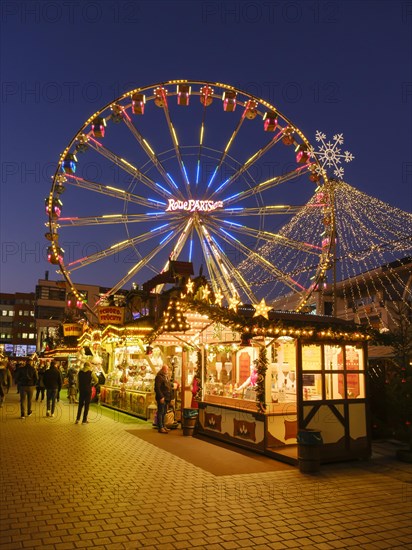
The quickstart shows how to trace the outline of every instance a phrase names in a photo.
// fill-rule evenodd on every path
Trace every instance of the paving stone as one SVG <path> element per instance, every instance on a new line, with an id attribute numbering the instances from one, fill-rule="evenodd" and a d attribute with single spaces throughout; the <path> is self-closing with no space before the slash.
<path id="1" fill-rule="evenodd" d="M 99 413 L 99 406 L 93 405 L 91 413 L 96 420 L 86 427 L 74 426 L 73 408 L 61 401 L 58 417 L 49 422 L 43 417 L 43 404 L 35 421 L 23 426 L 18 417 L 18 407 L 13 417 L 0 416 L 0 434 L 2 474 L 0 497 L 0 550 L 38 549 L 43 550 L 89 549 L 102 550 L 174 549 L 205 548 L 216 550 L 243 548 L 281 550 L 297 548 L 301 550 L 360 549 L 365 550 L 407 548 L 412 538 L 410 513 L 412 468 L 385 457 L 384 461 L 325 465 L 319 474 L 309 478 L 293 468 L 271 472 L 216 476 L 129 433 L 131 429 L 151 429 L 151 424 L 116 413 L 110 417 Z M 20 472 L 30 471 L 30 482 L 21 483 Z M 251 528 L 250 517 L 259 517 L 259 523 Z M 210 459 L 214 459 L 212 445 Z"/>

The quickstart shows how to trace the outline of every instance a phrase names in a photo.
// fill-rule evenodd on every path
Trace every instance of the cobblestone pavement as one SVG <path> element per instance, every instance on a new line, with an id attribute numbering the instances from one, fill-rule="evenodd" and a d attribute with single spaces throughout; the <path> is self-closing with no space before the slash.
<path id="1" fill-rule="evenodd" d="M 36 403 L 33 415 L 23 421 L 19 417 L 18 397 L 13 388 L 0 412 L 1 455 L 1 523 L 0 550 L 13 549 L 67 550 L 80 548 L 107 549 L 184 549 L 189 548 L 230 549 L 251 548 L 262 549 L 377 549 L 412 548 L 412 466 L 397 461 L 387 446 L 380 447 L 369 462 L 356 462 L 323 466 L 319 474 L 301 474 L 298 469 L 217 477 L 128 433 L 129 429 L 149 429 L 151 424 L 94 405 L 87 425 L 74 425 L 76 405 L 69 405 L 65 395 L 59 404 L 55 418 L 46 418 L 44 404 Z"/>

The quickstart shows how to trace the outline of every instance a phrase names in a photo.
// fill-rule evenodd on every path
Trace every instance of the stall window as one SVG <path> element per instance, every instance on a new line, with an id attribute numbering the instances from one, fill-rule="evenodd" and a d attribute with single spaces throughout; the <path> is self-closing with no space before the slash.
<path id="1" fill-rule="evenodd" d="M 322 369 L 322 346 L 316 344 L 302 345 L 302 368 L 303 372 L 302 377 L 302 395 L 304 401 L 313 400 L 322 400 L 322 394 L 323 384 L 321 371 Z"/>
<path id="2" fill-rule="evenodd" d="M 343 399 L 345 398 L 344 377 L 343 373 L 325 373 L 325 381 L 326 399 L 330 400 Z"/>
<path id="3" fill-rule="evenodd" d="M 322 400 L 322 375 L 319 373 L 303 373 L 302 378 L 302 393 L 304 401 L 313 400 Z"/>
<path id="4" fill-rule="evenodd" d="M 340 346 L 336 346 L 324 345 L 324 352 L 325 374 L 325 397 L 330 400 L 339 399 L 353 399 L 365 397 L 365 382 L 363 368 L 363 350 L 352 345 Z"/>
<path id="5" fill-rule="evenodd" d="M 365 385 L 363 367 L 363 350 L 354 346 L 345 345 L 346 371 L 347 395 L 348 399 L 365 398 Z"/>
<path id="6" fill-rule="evenodd" d="M 236 353 L 237 348 L 231 345 L 208 345 L 206 355 L 206 372 L 204 388 L 204 396 L 205 396 L 244 397 L 246 386 L 239 391 L 236 390 L 246 379 L 249 373 L 253 358 L 253 348 L 244 348 Z"/>
<path id="7" fill-rule="evenodd" d="M 311 371 L 316 370 L 320 371 L 322 368 L 322 349 L 321 345 L 302 345 L 302 369 Z"/>

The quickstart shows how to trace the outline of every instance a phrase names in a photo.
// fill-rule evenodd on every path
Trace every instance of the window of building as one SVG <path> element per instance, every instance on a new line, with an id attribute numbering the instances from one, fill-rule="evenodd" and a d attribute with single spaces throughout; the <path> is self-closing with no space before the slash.
<path id="1" fill-rule="evenodd" d="M 66 291 L 65 289 L 50 287 L 40 286 L 36 286 L 36 298 L 46 300 L 65 301 L 66 297 Z"/>
<path id="2" fill-rule="evenodd" d="M 41 307 L 37 307 L 37 318 L 39 319 L 43 319 L 60 320 L 64 318 L 65 313 L 65 309 L 63 307 L 61 308 L 53 307 L 49 307 L 39 306 Z"/>

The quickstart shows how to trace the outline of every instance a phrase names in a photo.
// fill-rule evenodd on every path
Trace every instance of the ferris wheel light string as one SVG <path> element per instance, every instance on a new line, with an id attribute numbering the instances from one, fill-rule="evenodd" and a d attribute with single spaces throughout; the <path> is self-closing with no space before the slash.
<path id="1" fill-rule="evenodd" d="M 156 183 L 154 184 L 164 192 L 167 194 L 172 196 L 172 195 L 171 191 L 170 191 L 164 187 L 159 183 Z M 175 183 L 174 185 L 176 185 Z"/>
<path id="2" fill-rule="evenodd" d="M 168 178 L 176 189 L 178 189 L 178 185 L 176 183 L 170 173 L 167 173 L 167 176 Z M 155 184 L 158 185 L 160 187 L 161 187 L 160 184 Z M 169 194 L 171 194 L 170 191 Z"/>
<path id="3" fill-rule="evenodd" d="M 189 186 L 189 179 L 187 173 L 186 168 L 182 160 L 182 168 L 186 182 Z"/>
<path id="4" fill-rule="evenodd" d="M 219 168 L 219 166 L 216 166 L 216 167 L 207 186 L 207 189 L 209 189 L 209 188 L 212 184 Z"/>

